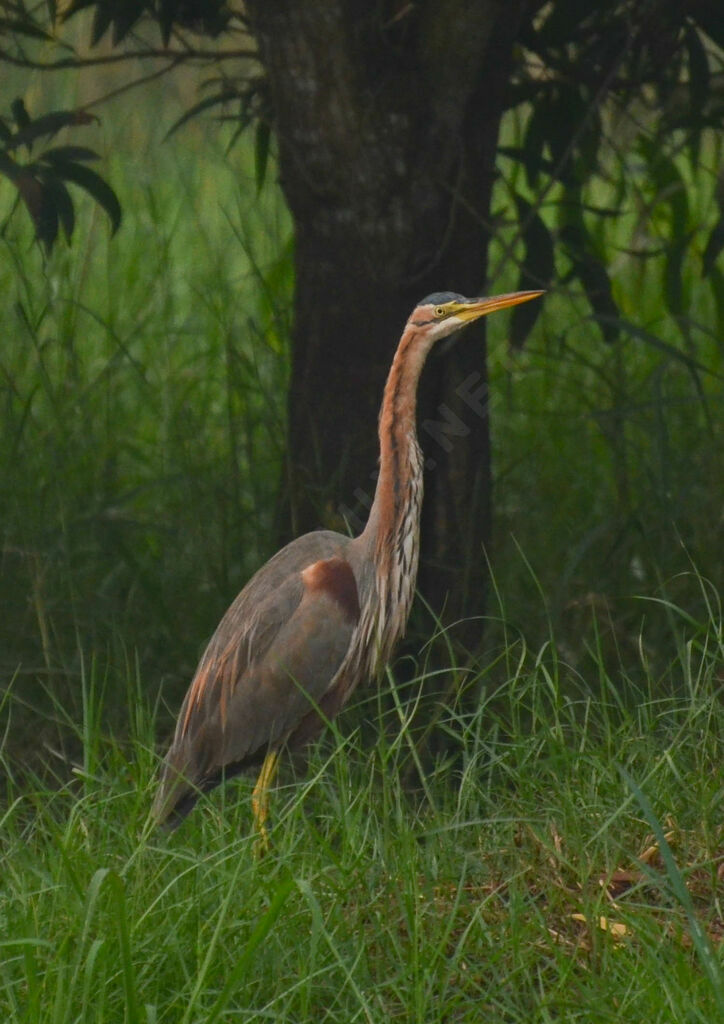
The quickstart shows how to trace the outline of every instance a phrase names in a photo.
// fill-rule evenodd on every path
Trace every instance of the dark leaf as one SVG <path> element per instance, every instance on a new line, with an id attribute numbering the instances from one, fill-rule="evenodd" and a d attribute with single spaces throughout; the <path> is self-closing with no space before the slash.
<path id="1" fill-rule="evenodd" d="M 546 139 L 548 112 L 546 105 L 541 102 L 531 114 L 526 127 L 522 159 L 526 172 L 526 178 L 529 188 L 535 189 L 542 164 L 543 147 Z"/>
<path id="2" fill-rule="evenodd" d="M 59 146 L 45 151 L 38 156 L 38 160 L 51 164 L 60 161 L 84 161 L 99 160 L 99 155 L 94 151 L 85 147 L 68 145 L 66 146 Z"/>
<path id="3" fill-rule="evenodd" d="M 572 274 L 580 281 L 587 299 L 593 310 L 605 341 L 612 343 L 617 340 L 618 332 L 613 325 L 619 316 L 619 311 L 613 298 L 611 282 L 606 269 L 601 260 L 596 256 L 595 247 L 581 218 L 577 224 L 573 223 L 567 224 L 561 229 L 560 239 L 572 262 Z"/>
<path id="4" fill-rule="evenodd" d="M 195 116 L 202 112 L 215 106 L 223 104 L 237 98 L 239 94 L 237 89 L 229 88 L 213 96 L 207 97 L 203 100 L 195 104 L 180 117 L 169 129 L 164 137 L 164 141 Z"/>
<path id="5" fill-rule="evenodd" d="M 34 218 L 37 239 L 45 246 L 46 250 L 50 252 L 57 237 L 59 220 L 58 213 L 52 189 L 41 185 L 40 203 L 36 211 Z"/>
<path id="6" fill-rule="evenodd" d="M 75 217 L 73 203 L 67 188 L 57 177 L 50 175 L 43 175 L 44 190 L 46 195 L 53 205 L 69 243 L 71 240 L 75 223 Z"/>
<path id="7" fill-rule="evenodd" d="M 113 6 L 111 3 L 97 2 L 91 32 L 91 46 L 95 46 L 103 36 L 113 20 L 114 14 Z"/>
<path id="8" fill-rule="evenodd" d="M 97 117 L 82 110 L 73 110 L 69 111 L 57 111 L 28 122 L 22 129 L 14 133 L 5 148 L 9 150 L 15 149 L 22 145 L 30 145 L 38 138 L 46 135 L 52 136 L 65 127 L 73 125 L 83 125 L 98 121 Z"/>
<path id="9" fill-rule="evenodd" d="M 267 170 L 271 133 L 270 126 L 267 121 L 259 121 L 256 127 L 255 140 L 255 176 L 257 192 L 260 192 L 263 186 Z"/>
<path id="10" fill-rule="evenodd" d="M 177 6 L 176 0 L 161 0 L 158 15 L 159 25 L 164 46 L 168 46 L 170 39 L 173 24 L 174 16 Z"/>
<path id="11" fill-rule="evenodd" d="M 23 35 L 45 41 L 52 40 L 53 37 L 32 21 L 26 20 L 7 18 L 0 18 L 0 32 L 6 32 L 19 35 Z"/>
<path id="12" fill-rule="evenodd" d="M 722 213 L 710 234 L 703 254 L 702 263 L 702 276 L 705 277 L 710 274 L 724 246 L 724 213 Z"/>
<path id="13" fill-rule="evenodd" d="M 536 52 L 545 52 L 551 49 L 564 46 L 581 30 L 579 26 L 582 21 L 591 16 L 591 6 L 587 3 L 582 3 L 578 0 L 557 0 L 557 2 L 546 6 L 546 16 L 540 25 L 535 26 L 535 40 Z"/>
<path id="14" fill-rule="evenodd" d="M 649 176 L 659 190 L 655 201 L 668 203 L 671 215 L 671 228 L 670 237 L 682 236 L 687 232 L 689 213 L 688 198 L 686 185 L 673 160 L 666 156 L 660 145 L 649 138 L 640 138 L 639 147 L 647 163 Z"/>
<path id="15" fill-rule="evenodd" d="M 690 237 L 684 237 L 675 237 L 671 244 L 667 247 L 664 276 L 664 291 L 667 307 L 674 316 L 682 316 L 686 303 L 683 298 L 682 264 L 688 248 Z"/>
<path id="16" fill-rule="evenodd" d="M 26 173 L 23 167 L 15 162 L 5 151 L 0 150 L 0 173 L 16 185 L 21 176 Z"/>
<path id="17" fill-rule="evenodd" d="M 11 130 L 4 119 L 0 118 L 0 140 L 5 143 L 9 142 L 12 136 Z"/>
<path id="18" fill-rule="evenodd" d="M 113 19 L 113 30 L 112 37 L 113 45 L 118 46 L 140 19 L 144 12 L 146 5 L 145 0 L 137 0 L 133 2 L 129 0 L 123 0 L 121 4 L 116 4 Z"/>
<path id="19" fill-rule="evenodd" d="M 719 0 L 704 0 L 696 4 L 691 14 L 692 18 L 698 25 L 717 45 L 720 49 L 724 49 L 724 20 Z"/>
<path id="20" fill-rule="evenodd" d="M 11 112 L 18 129 L 23 130 L 29 125 L 31 120 L 24 103 L 23 99 L 18 97 L 11 102 Z"/>
<path id="21" fill-rule="evenodd" d="M 517 290 L 524 290 L 547 287 L 553 276 L 554 266 L 554 249 L 551 234 L 538 213 L 523 197 L 516 195 L 515 199 L 518 210 L 518 216 L 525 248 L 525 253 Z M 537 319 L 542 303 L 526 303 L 513 309 L 510 330 L 510 340 L 512 345 L 518 348 L 522 346 Z M 532 311 L 525 312 L 525 306 L 538 307 Z"/>
<path id="22" fill-rule="evenodd" d="M 685 32 L 685 43 L 688 55 L 689 85 L 689 114 L 687 127 L 690 133 L 689 140 L 691 155 L 694 162 L 698 160 L 702 124 L 701 114 L 704 109 L 709 96 L 710 86 L 710 72 L 707 53 L 702 43 L 698 31 L 691 25 L 687 25 Z"/>
<path id="23" fill-rule="evenodd" d="M 83 10 L 94 5 L 99 0 L 72 0 L 66 11 L 62 15 L 62 20 L 66 22 L 69 18 Z"/>
<path id="24" fill-rule="evenodd" d="M 59 162 L 54 165 L 58 177 L 78 185 L 84 189 L 95 199 L 108 215 L 111 221 L 112 233 L 116 231 L 120 225 L 122 214 L 120 205 L 113 189 L 94 171 L 84 165 L 70 162 L 66 163 Z"/>

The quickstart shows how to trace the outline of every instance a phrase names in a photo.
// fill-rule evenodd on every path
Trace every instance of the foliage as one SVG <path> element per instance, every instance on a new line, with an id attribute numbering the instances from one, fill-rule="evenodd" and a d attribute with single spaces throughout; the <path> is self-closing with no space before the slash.
<path id="1" fill-rule="evenodd" d="M 687 210 L 687 189 L 674 157 L 685 150 L 695 167 L 706 130 L 718 127 L 724 115 L 724 31 L 714 3 L 698 0 L 673 5 L 657 0 L 611 0 L 593 5 L 563 0 L 553 5 L 533 4 L 522 20 L 519 40 L 524 58 L 517 66 L 508 99 L 508 109 L 521 111 L 522 137 L 499 152 L 525 169 L 525 185 L 512 190 L 513 203 L 507 214 L 514 217 L 523 248 L 518 287 L 548 287 L 554 277 L 556 256 L 568 265 L 563 281 L 578 281 L 603 336 L 609 343 L 620 336 L 622 316 L 593 221 L 622 215 L 629 200 L 625 176 L 616 176 L 620 194 L 611 196 L 611 205 L 597 208 L 585 195 L 594 178 L 608 175 L 611 156 L 641 164 L 654 194 L 636 196 L 642 225 L 663 206 L 669 210 L 669 230 L 658 240 L 666 255 L 666 304 L 673 316 L 682 314 L 681 270 L 694 239 Z M 184 33 L 215 36 L 250 32 L 246 18 L 221 0 L 202 4 L 187 0 L 74 0 L 63 14 L 64 23 L 92 9 L 89 40 L 94 48 L 110 29 L 114 48 L 132 40 L 129 55 L 150 54 L 141 29 L 155 25 L 167 52 L 169 69 L 179 60 L 198 57 Z M 258 187 L 264 182 L 273 110 L 263 77 L 253 59 L 228 73 L 220 52 L 204 54 L 209 67 L 202 98 L 177 119 L 172 131 L 199 114 L 219 108 L 221 122 L 234 125 L 230 146 L 249 125 L 255 125 Z M 400 10 L 382 5 L 377 15 L 383 45 L 399 47 L 419 31 L 423 14 L 412 6 Z M 15 41 L 22 36 L 49 39 L 57 27 L 58 9 L 54 3 L 47 5 L 47 23 L 22 5 L 14 17 L 0 22 L 0 33 Z M 724 278 L 716 263 L 724 244 L 724 206 L 718 198 L 718 216 L 708 229 L 702 270 L 715 294 L 724 292 Z M 513 343 L 520 345 L 528 335 L 542 307 L 536 304 L 515 309 L 511 329 Z M 557 191 L 558 222 L 554 229 L 540 211 L 552 189 Z M 642 261 L 654 254 L 641 246 L 637 255 Z M 13 59 L 21 64 L 26 52 L 21 46 Z M 182 44 L 180 53 L 169 51 L 171 40 Z M 59 217 L 68 204 L 56 198 Z M 81 69 L 88 59 L 79 55 L 74 62 Z M 97 184 L 93 196 L 107 195 Z M 624 140 L 616 138 L 625 121 Z M 254 58 L 252 48 L 242 55 Z"/>
<path id="2" fill-rule="evenodd" d="M 89 148 L 76 145 L 63 145 L 46 148 L 33 161 L 19 162 L 17 152 L 23 148 L 30 155 L 37 140 L 55 135 L 64 128 L 90 124 L 98 119 L 83 110 L 55 111 L 32 120 L 21 98 L 11 104 L 16 129 L 12 131 L 6 120 L 0 118 L 0 171 L 16 188 L 33 221 L 36 237 L 49 253 L 54 244 L 61 224 L 69 243 L 75 226 L 75 209 L 66 183 L 72 183 L 89 193 L 107 213 L 111 221 L 112 234 L 118 229 L 121 219 L 121 209 L 116 194 L 101 176 L 86 166 L 87 162 L 98 159 L 98 154 Z"/>
<path id="3" fill-rule="evenodd" d="M 720 125 L 724 114 L 724 93 L 719 85 L 724 67 L 724 32 L 709 5 L 614 2 L 588 5 L 572 0 L 545 6 L 534 20 L 524 23 L 520 37 L 527 58 L 517 71 L 510 95 L 510 107 L 521 111 L 521 140 L 512 146 L 502 146 L 501 153 L 525 169 L 525 194 L 513 189 L 520 234 L 525 245 L 520 287 L 554 279 L 554 253 L 568 266 L 561 282 L 578 281 L 605 341 L 618 340 L 623 320 L 609 271 L 610 255 L 598 242 L 606 220 L 621 217 L 635 204 L 641 232 L 644 236 L 651 221 L 667 220 L 667 230 L 659 232 L 656 249 L 638 244 L 635 255 L 642 262 L 663 251 L 666 263 L 665 301 L 672 316 L 682 315 L 685 305 L 681 288 L 681 270 L 696 237 L 687 205 L 688 189 L 676 157 L 688 152 L 691 171 L 697 166 L 705 132 Z M 706 255 L 701 273 L 709 278 L 713 294 L 721 294 L 724 279 L 714 264 L 720 250 L 724 208 L 718 196 L 719 214 L 703 244 Z M 615 184 L 604 207 L 590 201 L 590 185 L 602 177 Z M 521 342 L 538 311 L 519 310 L 513 324 L 513 341 Z M 552 193 L 556 194 L 557 222 L 554 233 L 539 212 Z"/>

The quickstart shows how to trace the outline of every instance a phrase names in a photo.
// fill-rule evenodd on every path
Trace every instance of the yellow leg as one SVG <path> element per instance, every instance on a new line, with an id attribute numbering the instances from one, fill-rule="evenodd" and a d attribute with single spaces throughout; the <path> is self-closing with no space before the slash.
<path id="1" fill-rule="evenodd" d="M 277 772 L 279 757 L 278 751 L 268 751 L 252 794 L 252 805 L 254 826 L 258 834 L 258 838 L 254 846 L 254 856 L 259 857 L 269 852 L 270 848 L 269 832 L 266 824 L 269 812 L 269 791 Z"/>

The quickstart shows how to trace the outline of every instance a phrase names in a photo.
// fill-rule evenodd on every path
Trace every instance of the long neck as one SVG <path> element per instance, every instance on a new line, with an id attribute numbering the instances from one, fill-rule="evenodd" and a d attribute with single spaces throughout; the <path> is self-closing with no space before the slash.
<path id="1" fill-rule="evenodd" d="M 416 400 L 419 377 L 431 344 L 421 338 L 415 328 L 408 325 L 400 341 L 385 387 L 379 422 L 380 460 L 375 496 L 367 524 L 358 541 L 374 567 L 378 645 L 384 652 L 404 630 L 413 596 L 417 572 L 419 525 L 422 496 L 422 459 L 416 436 Z"/>
<path id="2" fill-rule="evenodd" d="M 430 346 L 421 341 L 414 328 L 408 326 L 400 341 L 386 382 L 379 419 L 379 435 L 380 449 L 379 472 L 374 499 L 363 536 L 378 557 L 389 548 L 389 542 L 397 536 L 408 515 L 410 492 L 421 487 L 421 466 L 416 434 L 416 404 L 418 381 Z"/>

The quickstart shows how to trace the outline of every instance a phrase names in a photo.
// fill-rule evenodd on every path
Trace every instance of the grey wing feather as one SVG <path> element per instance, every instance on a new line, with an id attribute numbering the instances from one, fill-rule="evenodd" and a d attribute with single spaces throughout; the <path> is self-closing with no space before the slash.
<path id="1" fill-rule="evenodd" d="M 323 696 L 348 651 L 353 627 L 326 594 L 306 594 L 301 571 L 318 560 L 343 556 L 349 539 L 330 531 L 320 531 L 297 539 L 277 554 L 256 573 L 228 609 L 206 649 L 182 705 L 173 742 L 167 756 L 152 813 L 161 822 L 199 788 L 205 788 L 226 766 L 259 760 L 269 745 L 280 741 Z"/>

